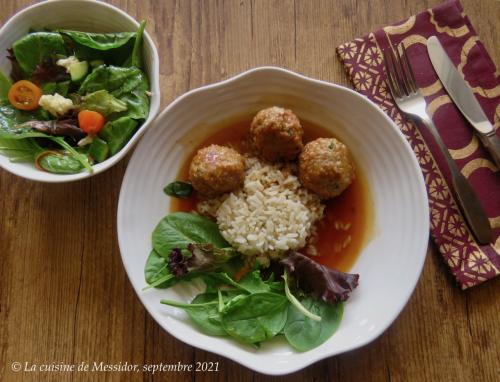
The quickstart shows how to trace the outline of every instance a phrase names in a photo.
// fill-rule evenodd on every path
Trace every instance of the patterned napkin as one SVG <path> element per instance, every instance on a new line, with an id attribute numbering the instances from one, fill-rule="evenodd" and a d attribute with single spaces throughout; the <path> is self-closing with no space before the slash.
<path id="1" fill-rule="evenodd" d="M 500 136 L 500 77 L 493 63 L 458 1 L 450 1 L 398 23 L 339 46 L 337 52 L 356 90 L 374 102 L 393 119 L 408 140 L 418 159 L 426 182 L 430 207 L 431 234 L 441 254 L 462 289 L 477 285 L 500 274 L 500 173 L 464 118 L 447 95 L 434 71 L 426 50 L 426 38 L 436 35 L 449 56 L 471 86 L 486 115 L 494 125 L 496 132 Z M 427 101 L 427 109 L 458 166 L 474 187 L 487 213 L 494 232 L 494 242 L 489 245 L 477 245 L 449 190 L 450 178 L 445 162 L 430 134 L 424 127 L 418 128 L 402 115 L 396 107 L 386 85 L 382 52 L 390 43 L 395 44 L 404 43 L 418 83 Z"/>

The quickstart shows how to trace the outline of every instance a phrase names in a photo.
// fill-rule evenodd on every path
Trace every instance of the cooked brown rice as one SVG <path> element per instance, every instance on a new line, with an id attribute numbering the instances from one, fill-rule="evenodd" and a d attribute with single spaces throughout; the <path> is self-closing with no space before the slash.
<path id="1" fill-rule="evenodd" d="M 298 249 L 304 247 L 316 221 L 323 216 L 324 207 L 319 197 L 303 188 L 294 174 L 293 165 L 273 165 L 262 162 L 255 158 L 246 158 L 246 174 L 243 188 L 235 192 L 213 199 L 199 203 L 198 208 L 200 213 L 215 217 L 222 235 L 232 246 L 245 255 L 267 255 L 271 257 L 276 257 L 288 250 Z"/>

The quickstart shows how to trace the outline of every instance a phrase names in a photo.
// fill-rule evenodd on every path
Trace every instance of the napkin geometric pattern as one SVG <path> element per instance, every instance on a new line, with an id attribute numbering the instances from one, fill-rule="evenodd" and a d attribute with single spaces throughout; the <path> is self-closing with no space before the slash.
<path id="1" fill-rule="evenodd" d="M 444 259 L 461 288 L 465 289 L 479 284 L 500 274 L 500 173 L 464 118 L 446 93 L 433 69 L 426 50 L 426 39 L 431 36 L 437 36 L 450 58 L 471 86 L 482 108 L 500 136 L 500 77 L 493 63 L 458 1 L 450 1 L 411 17 L 401 22 L 342 45 L 337 48 L 338 55 L 356 90 L 377 104 L 396 124 L 409 142 L 420 164 L 425 181 L 429 198 L 431 235 Z M 443 157 L 429 132 L 422 126 L 417 126 L 399 112 L 387 88 L 382 51 L 388 46 L 403 43 L 415 72 L 416 80 L 426 99 L 428 112 L 431 116 L 452 156 L 477 193 L 494 229 L 494 241 L 488 245 L 477 245 L 450 191 L 450 175 Z"/>

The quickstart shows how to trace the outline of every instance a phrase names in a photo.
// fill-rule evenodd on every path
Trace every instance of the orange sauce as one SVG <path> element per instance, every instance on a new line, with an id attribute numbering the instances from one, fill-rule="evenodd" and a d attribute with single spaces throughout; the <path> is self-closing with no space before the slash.
<path id="1" fill-rule="evenodd" d="M 373 215 L 368 186 L 361 168 L 356 165 L 356 177 L 352 184 L 338 197 L 327 201 L 324 218 L 317 224 L 317 240 L 316 244 L 317 256 L 311 257 L 320 263 L 335 269 L 346 272 L 352 267 L 363 247 L 368 240 L 373 226 Z M 179 171 L 177 180 L 188 180 L 188 171 L 191 160 L 199 148 L 214 144 L 230 146 L 242 153 L 248 151 L 248 133 L 250 121 L 246 120 L 224 125 L 214 133 L 207 137 L 190 153 L 186 157 Z M 320 137 L 335 137 L 332 133 L 321 127 L 305 121 L 301 121 L 304 131 L 304 144 Z M 172 198 L 170 211 L 192 211 L 196 209 L 197 199 L 195 195 L 187 199 Z"/>

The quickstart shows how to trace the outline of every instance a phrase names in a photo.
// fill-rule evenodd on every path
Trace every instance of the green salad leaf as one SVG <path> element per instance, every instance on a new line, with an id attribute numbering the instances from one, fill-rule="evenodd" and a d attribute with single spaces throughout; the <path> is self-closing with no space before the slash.
<path id="1" fill-rule="evenodd" d="M 0 69 L 0 102 L 8 100 L 8 93 L 12 84 L 11 78 L 7 77 Z"/>
<path id="2" fill-rule="evenodd" d="M 33 162 L 35 159 L 43 150 L 34 140 L 30 139 L 17 140 L 13 139 L 8 139 L 2 138 L 2 135 L 0 135 L 0 153 L 5 155 L 13 162 Z"/>
<path id="3" fill-rule="evenodd" d="M 155 285 L 156 288 L 166 288 L 170 286 L 174 280 L 168 276 L 172 275 L 168 267 L 168 261 L 166 257 L 161 256 L 153 249 L 148 257 L 144 271 L 145 277 L 146 282 L 150 285 Z M 168 277 L 168 280 L 163 282 L 157 283 L 160 280 L 164 280 Z M 167 281 L 172 280 L 169 282 Z"/>
<path id="4" fill-rule="evenodd" d="M 286 324 L 284 328 L 284 334 L 288 342 L 295 348 L 300 351 L 307 351 L 319 346 L 331 337 L 338 328 L 342 319 L 343 311 L 343 303 L 338 303 L 333 305 L 309 296 L 299 302 L 310 312 L 321 317 L 321 321 L 317 321 L 307 317 L 291 303 L 288 308 L 288 316 Z"/>
<path id="5" fill-rule="evenodd" d="M 153 247 L 158 254 L 163 257 L 168 257 L 171 252 L 174 248 L 186 249 L 190 243 L 210 243 L 219 248 L 226 248 L 230 246 L 220 233 L 216 223 L 202 216 L 183 212 L 178 212 L 170 214 L 163 218 L 153 231 L 152 237 Z"/>
<path id="6" fill-rule="evenodd" d="M 77 43 L 90 48 L 102 51 L 104 51 L 118 48 L 124 45 L 136 36 L 136 32 L 105 33 L 96 33 L 84 32 L 69 30 L 59 30 L 60 34 L 67 36 Z"/>
<path id="7" fill-rule="evenodd" d="M 134 119 L 146 119 L 149 112 L 149 98 L 146 92 L 149 90 L 149 84 L 146 75 L 139 69 L 134 67 L 103 66 L 98 67 L 86 77 L 78 92 L 82 96 L 102 90 L 106 90 L 113 96 L 126 103 L 128 109 L 118 115 L 121 117 L 128 117 Z"/>
<path id="8" fill-rule="evenodd" d="M 47 32 L 37 32 L 29 34 L 14 42 L 12 48 L 16 59 L 20 67 L 26 76 L 30 77 L 34 69 L 45 59 L 57 54 L 66 55 L 67 53 L 64 41 L 62 37 L 59 33 Z"/>
<path id="9" fill-rule="evenodd" d="M 131 58 L 131 65 L 139 68 L 143 68 L 143 40 L 144 30 L 146 25 L 146 21 L 144 19 L 140 24 L 139 28 L 137 31 Z"/>
<path id="10" fill-rule="evenodd" d="M 111 114 L 121 112 L 127 110 L 127 105 L 125 102 L 118 99 L 111 94 L 106 90 L 98 90 L 83 97 L 80 105 L 80 109 L 92 110 L 98 112 L 103 115 L 107 117 Z"/>
<path id="11" fill-rule="evenodd" d="M 163 190 L 165 194 L 171 196 L 171 197 L 182 198 L 187 198 L 191 195 L 194 190 L 192 184 L 187 182 L 180 181 L 170 182 L 167 186 L 165 186 Z"/>
<path id="12" fill-rule="evenodd" d="M 44 133 L 32 131 L 23 131 L 21 128 L 19 133 L 4 131 L 0 130 L 0 141 L 4 142 L 3 144 L 5 145 L 5 141 L 19 141 L 28 139 L 32 140 L 34 138 L 41 138 L 49 140 L 61 147 L 65 152 L 66 150 L 68 156 L 70 156 L 81 164 L 81 168 L 84 168 L 91 172 L 93 171 L 91 166 L 86 155 L 82 154 L 77 151 L 61 137 L 52 136 Z M 39 146 L 31 146 L 33 147 L 37 147 L 37 151 L 33 150 L 33 158 L 40 153 Z M 26 150 L 29 145 L 25 145 Z"/>
<path id="13" fill-rule="evenodd" d="M 52 95 L 56 93 L 57 93 L 65 98 L 68 94 L 70 85 L 70 81 L 63 81 L 59 82 L 47 82 L 41 85 L 41 87 L 43 94 L 48 95 Z"/>
<path id="14" fill-rule="evenodd" d="M 138 122 L 134 120 L 129 117 L 122 117 L 112 121 L 107 122 L 103 128 L 99 135 L 107 142 L 110 154 L 113 155 L 123 148 L 135 132 Z"/>
<path id="15" fill-rule="evenodd" d="M 229 335 L 238 340 L 245 343 L 255 344 L 269 339 L 275 336 L 282 331 L 287 320 L 287 313 L 288 301 L 285 296 L 279 294 L 267 292 L 260 292 L 248 295 L 240 295 L 230 300 L 225 306 L 221 313 L 221 322 L 224 329 Z"/>
<path id="16" fill-rule="evenodd" d="M 42 157 L 37 162 L 40 167 L 49 172 L 59 174 L 71 174 L 80 172 L 83 168 L 82 163 L 74 157 L 70 155 L 61 153 L 52 153 L 46 154 L 44 153 Z"/>

